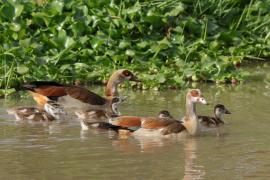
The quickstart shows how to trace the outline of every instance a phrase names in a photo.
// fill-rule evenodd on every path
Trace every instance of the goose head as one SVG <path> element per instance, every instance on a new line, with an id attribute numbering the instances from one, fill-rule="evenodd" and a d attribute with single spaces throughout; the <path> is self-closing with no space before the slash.
<path id="1" fill-rule="evenodd" d="M 118 94 L 117 89 L 117 85 L 125 81 L 129 81 L 140 82 L 140 80 L 130 71 L 126 69 L 122 69 L 115 71 L 110 77 L 108 81 L 106 86 L 105 93 L 107 97 L 110 96 L 117 96 Z"/>
<path id="2" fill-rule="evenodd" d="M 161 110 L 158 115 L 159 119 L 160 118 L 173 119 L 173 117 L 170 113 L 169 111 L 165 110 Z"/>
<path id="3" fill-rule="evenodd" d="M 120 73 L 119 74 L 119 78 L 121 78 L 125 80 L 137 82 L 141 82 L 140 81 L 137 77 L 138 76 L 136 76 L 130 71 L 126 69 L 121 70 L 119 71 Z"/>
<path id="4" fill-rule="evenodd" d="M 222 118 L 220 117 L 224 114 L 231 114 L 231 113 L 225 106 L 221 104 L 216 104 L 218 105 L 215 105 L 214 109 L 214 113 L 217 118 Z"/>
<path id="5" fill-rule="evenodd" d="M 199 89 L 190 89 L 187 94 L 186 96 L 186 100 L 189 102 L 194 103 L 202 103 L 200 104 L 208 105 L 208 104 L 204 97 Z"/>

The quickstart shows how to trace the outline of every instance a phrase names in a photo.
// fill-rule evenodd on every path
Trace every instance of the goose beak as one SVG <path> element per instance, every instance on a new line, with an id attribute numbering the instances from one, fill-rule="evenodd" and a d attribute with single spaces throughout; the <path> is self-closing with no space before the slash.
<path id="1" fill-rule="evenodd" d="M 231 114 L 231 112 L 229 110 L 225 109 L 225 114 Z"/>
<path id="2" fill-rule="evenodd" d="M 209 105 L 208 104 L 204 97 L 200 97 L 199 100 L 200 103 L 205 105 Z"/>
<path id="3" fill-rule="evenodd" d="M 136 82 L 140 82 L 142 81 L 138 79 L 137 76 L 134 75 L 128 80 Z"/>

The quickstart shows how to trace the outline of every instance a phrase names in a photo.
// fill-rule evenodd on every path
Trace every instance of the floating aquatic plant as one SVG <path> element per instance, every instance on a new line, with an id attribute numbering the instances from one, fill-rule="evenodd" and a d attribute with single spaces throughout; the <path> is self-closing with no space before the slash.
<path id="1" fill-rule="evenodd" d="M 0 87 L 6 89 L 19 86 L 22 82 L 34 80 L 54 80 L 66 83 L 70 83 L 78 80 L 83 83 L 96 83 L 103 82 L 113 70 L 121 68 L 127 68 L 138 73 L 140 78 L 144 83 L 137 88 L 161 88 L 166 87 L 177 88 L 186 86 L 186 82 L 195 81 L 205 81 L 221 83 L 226 82 L 236 82 L 244 80 L 248 74 L 240 68 L 245 61 L 263 60 L 269 58 L 270 34 L 270 0 L 252 0 L 248 1 L 240 0 L 168 0 L 164 1 L 158 0 L 151 1 L 141 0 L 96 0 L 88 1 L 78 0 L 32 1 L 0 1 L 0 57 L 1 61 L 0 74 Z"/>

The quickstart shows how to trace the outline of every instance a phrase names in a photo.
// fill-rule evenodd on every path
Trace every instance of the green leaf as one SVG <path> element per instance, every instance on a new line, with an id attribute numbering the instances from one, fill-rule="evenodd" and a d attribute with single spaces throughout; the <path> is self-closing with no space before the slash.
<path id="1" fill-rule="evenodd" d="M 147 41 L 143 41 L 137 44 L 137 46 L 138 48 L 142 49 L 146 48 L 149 44 Z"/>
<path id="2" fill-rule="evenodd" d="M 180 1 L 179 5 L 174 8 L 169 12 L 164 15 L 167 16 L 177 16 L 181 13 L 184 12 L 185 8 L 184 10 L 184 6 Z"/>
<path id="3" fill-rule="evenodd" d="M 127 9 L 123 10 L 123 13 L 131 14 L 139 12 L 141 10 L 141 6 L 139 2 L 140 1 L 137 1 L 134 6 L 131 7 Z"/>
<path id="4" fill-rule="evenodd" d="M 98 49 L 104 42 L 104 40 L 99 38 L 95 38 L 95 37 L 91 39 L 90 42 L 93 49 Z"/>
<path id="5" fill-rule="evenodd" d="M 68 37 L 67 36 L 64 46 L 66 48 L 68 48 L 72 46 L 76 43 L 73 39 L 74 38 Z"/>
<path id="6" fill-rule="evenodd" d="M 126 50 L 125 54 L 132 57 L 135 55 L 135 51 L 131 50 Z"/>
<path id="7" fill-rule="evenodd" d="M 27 39 L 23 39 L 19 41 L 20 45 L 25 48 L 29 47 L 31 42 L 31 38 L 25 38 Z"/>
<path id="8" fill-rule="evenodd" d="M 23 66 L 18 66 L 17 69 L 17 73 L 22 74 L 24 74 L 28 72 L 29 70 L 29 68 L 25 66 L 21 65 Z"/>
<path id="9" fill-rule="evenodd" d="M 81 38 L 80 36 L 80 43 L 85 44 L 89 39 L 90 38 L 86 36 L 82 36 Z"/>
<path id="10" fill-rule="evenodd" d="M 19 25 L 21 24 L 11 23 L 9 29 L 10 27 L 10 30 L 17 32 L 21 30 L 21 25 Z"/>
<path id="11" fill-rule="evenodd" d="M 67 70 L 72 70 L 72 68 L 70 64 L 65 64 L 60 67 L 60 71 L 63 72 Z"/>
<path id="12" fill-rule="evenodd" d="M 14 8 L 15 13 L 14 11 L 15 17 L 19 17 L 21 14 L 24 8 L 24 6 L 20 4 L 16 4 L 18 5 L 15 5 L 15 10 Z"/>
<path id="13" fill-rule="evenodd" d="M 159 74 L 157 78 L 158 78 L 159 83 L 164 83 L 166 80 L 165 76 L 163 75 L 165 74 Z"/>
<path id="14" fill-rule="evenodd" d="M 50 23 L 52 20 L 53 15 L 50 15 L 43 12 L 33 12 L 32 15 L 34 18 L 34 22 L 37 23 L 37 24 L 42 26 L 42 23 L 40 21 L 42 20 L 48 28 L 49 24 L 50 26 Z"/>
<path id="15" fill-rule="evenodd" d="M 51 4 L 50 2 L 49 10 L 50 14 L 61 14 L 64 6 L 64 3 L 56 0 L 54 0 L 54 2 L 53 0 Z"/>
<path id="16" fill-rule="evenodd" d="M 88 69 L 89 67 L 90 66 L 84 63 L 76 63 L 74 64 L 76 69 Z"/>
<path id="17" fill-rule="evenodd" d="M 130 41 L 126 40 L 122 40 L 119 44 L 119 48 L 124 49 L 130 46 Z"/>
<path id="18" fill-rule="evenodd" d="M 12 4 L 6 3 L 0 8 L 0 12 L 1 16 L 5 17 L 7 19 L 12 20 L 15 15 L 15 11 L 14 6 L 10 5 Z"/>
<path id="19" fill-rule="evenodd" d="M 163 47 L 165 48 L 170 47 L 171 47 L 171 44 L 166 37 L 160 41 L 158 41 L 158 44 Z"/>

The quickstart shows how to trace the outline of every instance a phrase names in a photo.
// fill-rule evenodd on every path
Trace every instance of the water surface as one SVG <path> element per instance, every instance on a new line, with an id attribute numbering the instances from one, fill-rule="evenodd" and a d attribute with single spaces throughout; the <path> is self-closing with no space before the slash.
<path id="1" fill-rule="evenodd" d="M 211 104 L 210 106 L 198 105 L 196 110 L 201 114 L 212 114 L 214 104 L 219 103 L 225 104 L 232 114 L 225 117 L 227 124 L 225 128 L 225 134 L 218 136 L 212 134 L 196 137 L 191 137 L 180 139 L 156 139 L 150 138 L 138 139 L 134 138 L 120 139 L 112 132 L 93 130 L 82 132 L 80 128 L 78 120 L 74 119 L 50 124 L 35 124 L 15 122 L 12 116 L 7 115 L 5 108 L 26 105 L 31 105 L 35 104 L 28 96 L 21 98 L 11 97 L 6 100 L 1 99 L 0 116 L 0 179 L 132 179 L 270 179 L 270 133 L 269 129 L 270 121 L 269 115 L 270 95 L 269 79 L 255 81 L 237 86 L 200 85 L 196 86 L 202 90 L 206 98 Z M 155 116 L 162 109 L 167 109 L 176 117 L 182 116 L 184 112 L 184 103 L 185 91 L 176 91 L 170 90 L 163 92 L 147 91 L 143 92 L 124 89 L 120 93 L 129 97 L 127 101 L 121 105 L 120 110 L 125 115 Z M 102 94 L 102 88 L 89 88 L 94 91 Z"/>

